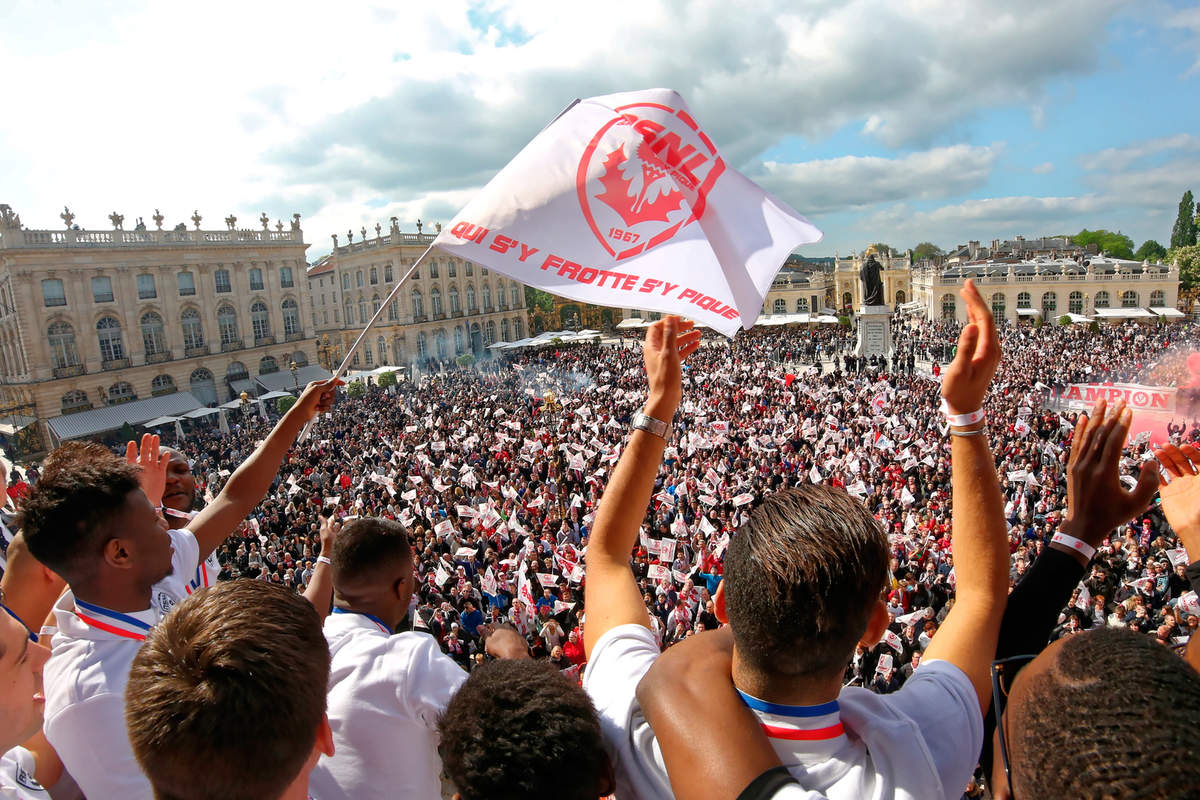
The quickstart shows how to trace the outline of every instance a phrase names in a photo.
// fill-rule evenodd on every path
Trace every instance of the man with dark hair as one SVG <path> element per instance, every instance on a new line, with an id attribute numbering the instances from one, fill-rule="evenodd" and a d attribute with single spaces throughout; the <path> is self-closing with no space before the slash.
<path id="1" fill-rule="evenodd" d="M 144 436 L 140 452 L 132 444 L 124 461 L 99 445 L 67 442 L 46 459 L 44 474 L 22 507 L 22 531 L 31 554 L 66 580 L 70 588 L 54 607 L 57 626 L 51 658 L 45 669 L 45 735 L 85 794 L 97 798 L 150 798 L 150 787 L 133 758 L 127 736 L 121 736 L 125 686 L 132 660 L 147 633 L 172 606 L 187 596 L 195 570 L 262 499 L 299 431 L 312 416 L 331 407 L 336 390 L 333 381 L 311 384 L 254 453 L 233 474 L 221 493 L 183 529 L 171 530 L 158 510 L 164 487 L 168 455 L 159 451 L 157 436 Z"/>
<path id="2" fill-rule="evenodd" d="M 986 438 L 982 402 L 1001 355 L 994 322 L 972 281 L 962 290 L 970 319 L 941 387 L 953 454 L 953 545 L 958 565 L 958 600 L 925 654 L 921 667 L 900 691 L 884 696 L 842 686 L 841 679 L 857 644 L 875 646 L 891 621 L 883 597 L 888 565 L 888 545 L 883 529 L 859 503 L 840 490 L 816 486 L 779 493 L 766 499 L 731 541 L 722 582 L 714 598 L 716 617 L 730 623 L 732 678 L 742 703 L 752 709 L 793 776 L 803 779 L 805 787 L 836 798 L 871 796 L 958 797 L 974 769 L 983 735 L 982 711 L 991 701 L 990 665 L 1007 591 L 1008 554 L 1002 496 Z M 681 397 L 681 361 L 696 348 L 691 325 L 669 316 L 648 329 L 645 348 L 649 398 L 599 505 L 587 555 L 585 644 L 590 657 L 584 685 L 596 704 L 606 738 L 616 750 L 618 796 L 674 797 L 665 766 L 638 701 L 637 686 L 660 655 L 628 563 Z M 717 641 L 722 631 L 690 638 Z M 707 765 L 720 770 L 720 758 Z"/>
<path id="3" fill-rule="evenodd" d="M 1117 628 L 1100 628 L 1054 642 L 1019 672 L 1010 687 L 998 730 L 1006 739 L 1007 756 L 1012 775 L 1012 790 L 999 796 L 1019 798 L 1082 797 L 1140 798 L 1193 798 L 1200 784 L 1200 766 L 1186 749 L 1200 727 L 1200 674 L 1152 638 Z"/>
<path id="4" fill-rule="evenodd" d="M 440 751 L 447 776 L 453 781 L 459 800 L 527 800 L 542 797 L 558 800 L 595 800 L 614 792 L 612 767 L 606 754 L 596 712 L 584 691 L 545 662 L 522 659 L 490 662 L 475 670 L 450 702 L 438 726 L 441 736 Z M 538 746 L 529 746 L 536 739 Z"/>
<path id="5" fill-rule="evenodd" d="M 302 800 L 308 797 L 308 777 L 320 754 L 333 754 L 332 737 L 325 714 L 329 660 L 319 616 L 311 604 L 288 589 L 261 581 L 238 580 L 199 591 L 183 601 L 149 632 L 130 669 L 124 708 L 132 752 L 160 800 Z M 95 735 L 114 735 L 112 731 L 91 731 Z"/>
<path id="6" fill-rule="evenodd" d="M 410 797 L 438 797 L 440 769 L 436 737 L 437 721 L 466 675 L 441 649 L 431 635 L 416 632 L 392 633 L 408 613 L 414 586 L 413 554 L 406 529 L 400 523 L 382 518 L 359 518 L 346 524 L 333 543 L 334 610 L 323 626 L 332 659 L 329 687 L 329 715 L 336 751 L 320 760 L 311 777 L 312 794 L 322 800 Z"/>

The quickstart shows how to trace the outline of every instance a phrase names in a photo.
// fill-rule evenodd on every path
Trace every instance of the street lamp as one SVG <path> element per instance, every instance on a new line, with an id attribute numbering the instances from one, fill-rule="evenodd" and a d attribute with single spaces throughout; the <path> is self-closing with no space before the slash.
<path id="1" fill-rule="evenodd" d="M 296 362 L 293 360 L 289 363 L 289 368 L 292 374 L 295 388 L 297 392 L 299 391 L 297 374 L 298 366 Z"/>
<path id="2" fill-rule="evenodd" d="M 239 396 L 240 402 L 240 407 L 242 412 L 243 422 L 245 422 L 249 405 L 249 395 L 247 391 L 242 391 Z"/>

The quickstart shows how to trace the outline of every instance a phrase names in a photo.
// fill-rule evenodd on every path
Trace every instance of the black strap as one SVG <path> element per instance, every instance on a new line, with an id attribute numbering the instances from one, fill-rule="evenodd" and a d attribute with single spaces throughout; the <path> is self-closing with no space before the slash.
<path id="1" fill-rule="evenodd" d="M 769 800 L 780 790 L 786 786 L 793 785 L 799 785 L 784 766 L 777 766 L 763 773 L 753 780 L 739 795 L 737 800 Z"/>

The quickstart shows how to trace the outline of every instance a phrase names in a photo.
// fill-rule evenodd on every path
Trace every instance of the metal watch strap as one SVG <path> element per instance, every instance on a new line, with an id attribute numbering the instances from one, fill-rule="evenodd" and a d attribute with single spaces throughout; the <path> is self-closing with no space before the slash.
<path id="1" fill-rule="evenodd" d="M 641 411 L 634 413 L 631 423 L 631 427 L 635 429 L 642 430 L 666 440 L 667 439 L 668 423 L 650 416 Z"/>

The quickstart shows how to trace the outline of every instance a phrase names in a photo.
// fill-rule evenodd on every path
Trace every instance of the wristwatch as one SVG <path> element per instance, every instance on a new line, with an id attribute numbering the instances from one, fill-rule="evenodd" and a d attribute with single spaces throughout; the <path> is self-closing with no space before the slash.
<path id="1" fill-rule="evenodd" d="M 650 416 L 640 411 L 634 413 L 631 423 L 631 428 L 645 431 L 665 440 L 667 439 L 668 423 Z"/>

